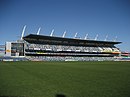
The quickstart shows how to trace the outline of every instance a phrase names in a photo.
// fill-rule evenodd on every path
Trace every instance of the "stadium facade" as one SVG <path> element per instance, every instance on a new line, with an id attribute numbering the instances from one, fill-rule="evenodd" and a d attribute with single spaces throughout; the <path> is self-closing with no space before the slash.
<path id="1" fill-rule="evenodd" d="M 113 61 L 117 59 L 120 55 L 121 54 L 120 49 L 115 46 L 116 44 L 120 44 L 122 42 L 110 41 L 103 41 L 86 39 L 72 38 L 68 38 L 52 36 L 53 35 L 49 36 L 36 34 L 29 34 L 29 35 L 22 37 L 22 40 L 15 42 L 6 42 L 6 56 L 19 57 L 24 57 L 28 59 L 28 60 L 37 61 Z"/>

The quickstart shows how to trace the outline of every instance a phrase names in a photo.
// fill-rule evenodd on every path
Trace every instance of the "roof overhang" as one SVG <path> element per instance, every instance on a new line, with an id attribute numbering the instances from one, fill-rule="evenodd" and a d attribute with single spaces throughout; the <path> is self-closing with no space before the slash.
<path id="1" fill-rule="evenodd" d="M 88 40 L 73 38 L 66 38 L 60 37 L 50 36 L 40 35 L 30 34 L 22 38 L 24 39 L 24 40 L 30 43 L 37 44 L 43 44 L 58 45 L 64 45 L 79 46 L 112 46 L 116 44 L 120 44 L 122 42 L 108 41 L 104 41 L 92 40 Z"/>

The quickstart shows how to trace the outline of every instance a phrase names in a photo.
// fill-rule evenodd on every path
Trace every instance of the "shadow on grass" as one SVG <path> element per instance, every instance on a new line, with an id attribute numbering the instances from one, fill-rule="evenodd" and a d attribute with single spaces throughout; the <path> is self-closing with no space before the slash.
<path id="1" fill-rule="evenodd" d="M 54 97 L 67 97 L 65 95 L 61 94 L 56 94 L 56 96 Z"/>
<path id="2" fill-rule="evenodd" d="M 56 94 L 56 96 L 54 97 L 67 97 L 65 95 L 61 94 Z M 22 96 L 0 96 L 1 97 L 24 97 Z"/>

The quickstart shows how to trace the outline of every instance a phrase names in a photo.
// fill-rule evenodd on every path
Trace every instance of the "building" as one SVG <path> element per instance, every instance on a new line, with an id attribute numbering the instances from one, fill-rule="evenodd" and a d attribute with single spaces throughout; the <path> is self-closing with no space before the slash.
<path id="1" fill-rule="evenodd" d="M 22 42 L 8 43 L 7 42 L 6 49 L 6 55 L 17 56 L 24 56 L 28 59 L 30 60 L 45 61 L 98 61 L 111 60 L 115 60 L 117 56 L 118 57 L 119 57 L 121 52 L 119 51 L 121 50 L 114 45 L 119 44 L 122 42 L 108 41 L 101 41 L 84 39 L 70 38 L 58 37 L 52 36 L 38 35 L 34 34 L 30 34 L 24 37 Z"/>
<path id="2" fill-rule="evenodd" d="M 77 33 L 76 33 L 74 38 L 66 38 L 64 37 L 66 33 L 65 31 L 62 37 L 58 37 L 54 36 L 53 35 L 54 30 L 53 29 L 50 36 L 43 35 L 39 35 L 40 29 L 42 28 L 39 28 L 37 34 L 30 34 L 26 36 L 24 36 L 25 28 L 26 30 L 26 25 L 25 25 L 22 32 L 21 38 L 22 39 L 15 42 L 6 42 L 5 49 L 5 56 L 14 57 L 23 57 L 29 60 L 46 61 L 98 61 L 111 60 L 113 61 L 121 55 L 120 49 L 115 46 L 116 44 L 120 44 L 121 42 L 112 41 L 108 41 L 106 40 L 102 41 L 96 40 L 97 36 L 94 40 L 87 39 L 87 37 L 84 38 L 86 39 L 82 39 L 76 38 Z"/>

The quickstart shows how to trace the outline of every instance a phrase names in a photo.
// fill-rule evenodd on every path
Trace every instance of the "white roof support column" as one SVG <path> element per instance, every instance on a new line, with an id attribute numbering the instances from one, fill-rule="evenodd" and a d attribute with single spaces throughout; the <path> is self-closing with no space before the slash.
<path id="1" fill-rule="evenodd" d="M 37 35 L 39 35 L 41 28 L 42 27 L 40 27 L 37 32 Z"/>
<path id="2" fill-rule="evenodd" d="M 26 24 L 23 28 L 21 38 L 22 41 L 25 31 L 26 27 Z"/>

